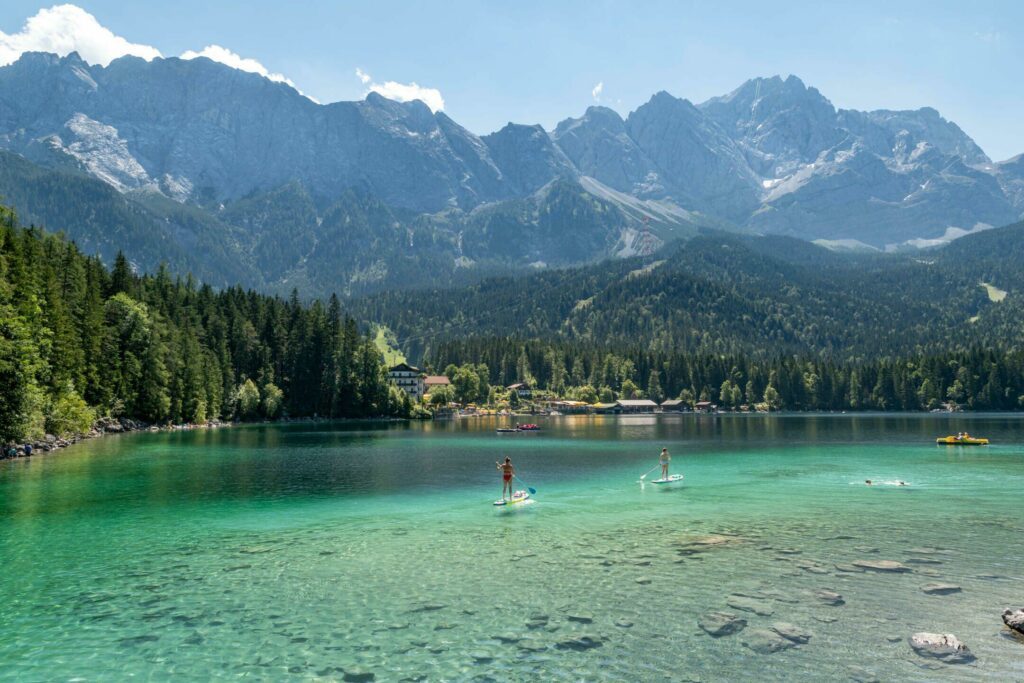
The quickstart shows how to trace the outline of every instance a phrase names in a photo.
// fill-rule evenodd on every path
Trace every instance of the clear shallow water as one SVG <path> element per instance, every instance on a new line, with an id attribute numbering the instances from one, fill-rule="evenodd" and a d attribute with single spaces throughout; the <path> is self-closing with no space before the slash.
<path id="1" fill-rule="evenodd" d="M 1018 680 L 1024 678 L 1024 645 L 1003 633 L 1001 609 L 1024 606 L 1024 521 L 1019 504 L 1024 482 L 1024 419 L 1018 416 L 639 416 L 549 419 L 540 434 L 495 435 L 495 421 L 472 420 L 430 424 L 346 424 L 258 427 L 107 438 L 53 455 L 0 464 L 0 679 L 20 681 L 166 679 L 342 680 L 373 672 L 377 680 L 736 680 Z M 932 665 L 911 652 L 905 638 L 916 631 L 955 632 L 979 658 L 973 666 Z M 493 509 L 501 484 L 492 462 L 507 453 L 537 494 L 537 503 L 518 512 Z M 761 655 L 743 644 L 780 621 L 812 635 L 808 644 Z M 686 486 L 665 490 L 636 483 L 666 444 L 673 454 L 673 470 L 686 473 Z M 697 627 L 702 614 L 722 610 L 747 619 L 746 630 L 715 640 Z M 965 429 L 994 440 L 989 448 L 935 447 L 933 438 Z M 854 571 L 852 561 L 885 559 L 905 563 L 912 571 L 899 574 Z M 933 581 L 961 585 L 959 595 L 927 596 L 920 587 Z M 830 606 L 816 595 L 822 589 L 841 593 L 845 604 Z M 867 479 L 910 482 L 907 487 L 863 485 Z"/>

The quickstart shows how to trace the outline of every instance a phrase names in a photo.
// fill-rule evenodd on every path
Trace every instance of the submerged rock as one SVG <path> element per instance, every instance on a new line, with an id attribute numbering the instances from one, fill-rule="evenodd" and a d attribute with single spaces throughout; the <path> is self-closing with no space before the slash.
<path id="1" fill-rule="evenodd" d="M 546 627 L 549 623 L 549 619 L 548 615 L 540 614 L 531 615 L 531 616 L 525 624 L 527 628 L 532 630 Z"/>
<path id="2" fill-rule="evenodd" d="M 765 603 L 748 597 L 733 595 L 728 598 L 727 603 L 728 606 L 741 611 L 750 612 L 762 616 L 772 616 L 774 613 L 774 609 Z"/>
<path id="3" fill-rule="evenodd" d="M 921 632 L 912 635 L 909 640 L 910 645 L 917 654 L 923 657 L 936 659 L 948 664 L 963 664 L 973 662 L 975 658 L 968 648 L 954 634 L 940 634 Z"/>
<path id="4" fill-rule="evenodd" d="M 911 572 L 910 568 L 896 561 L 886 560 L 880 560 L 876 561 L 868 560 L 858 560 L 851 563 L 856 567 L 872 571 L 894 573 L 900 573 Z"/>
<path id="5" fill-rule="evenodd" d="M 416 606 L 409 610 L 409 613 L 419 613 L 435 611 L 445 609 L 448 605 L 437 603 L 425 603 Z"/>
<path id="6" fill-rule="evenodd" d="M 582 612 L 576 613 L 571 613 L 567 615 L 567 620 L 571 622 L 581 623 L 588 624 L 592 623 L 594 619 L 593 615 L 588 613 Z"/>
<path id="7" fill-rule="evenodd" d="M 820 589 L 813 595 L 821 602 L 830 606 L 841 606 L 845 604 L 845 601 L 842 595 L 836 592 L 825 589 Z"/>
<path id="8" fill-rule="evenodd" d="M 517 647 L 521 650 L 529 652 L 538 652 L 546 650 L 548 646 L 545 644 L 533 639 L 524 639 L 518 643 Z"/>
<path id="9" fill-rule="evenodd" d="M 761 654 L 770 654 L 795 647 L 797 643 L 793 641 L 783 637 L 776 632 L 763 629 L 752 629 L 745 632 L 743 645 L 755 652 Z"/>
<path id="10" fill-rule="evenodd" d="M 715 638 L 731 635 L 742 631 L 747 625 L 747 621 L 733 614 L 724 612 L 709 612 L 701 617 L 698 626 L 709 635 Z"/>
<path id="11" fill-rule="evenodd" d="M 962 591 L 961 587 L 955 584 L 935 583 L 930 583 L 922 586 L 921 589 L 924 593 L 931 595 L 946 595 L 958 593 Z"/>
<path id="12" fill-rule="evenodd" d="M 367 683 L 375 681 L 375 674 L 371 672 L 354 669 L 352 670 L 345 670 L 343 676 L 343 681 L 354 683 Z"/>
<path id="13" fill-rule="evenodd" d="M 772 624 L 771 630 L 784 638 L 798 644 L 806 644 L 813 637 L 811 633 L 807 632 L 792 624 L 785 622 L 777 622 Z"/>
<path id="14" fill-rule="evenodd" d="M 152 635 L 141 635 L 138 636 L 122 638 L 117 641 L 121 646 L 135 646 L 158 641 L 160 636 Z"/>
<path id="15" fill-rule="evenodd" d="M 599 636 L 593 635 L 583 635 L 566 639 L 556 643 L 556 648 L 564 650 L 584 651 L 602 646 L 604 641 Z"/>
<path id="16" fill-rule="evenodd" d="M 1019 634 L 1024 635 L 1024 609 L 1013 610 L 1007 609 L 1002 614 L 1003 623 L 1009 628 Z"/>
<path id="17" fill-rule="evenodd" d="M 855 683 L 880 683 L 880 679 L 872 672 L 861 667 L 853 666 L 848 669 L 849 679 Z"/>

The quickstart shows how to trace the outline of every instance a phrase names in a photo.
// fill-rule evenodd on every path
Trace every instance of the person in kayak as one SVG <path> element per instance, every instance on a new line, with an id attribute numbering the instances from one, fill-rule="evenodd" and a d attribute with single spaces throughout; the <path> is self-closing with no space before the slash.
<path id="1" fill-rule="evenodd" d="M 671 460 L 671 458 L 667 448 L 663 448 L 660 455 L 659 462 L 661 466 L 661 477 L 663 480 L 668 478 L 669 465 Z"/>
<path id="2" fill-rule="evenodd" d="M 512 481 L 515 473 L 510 457 L 506 456 L 503 464 L 496 461 L 496 468 L 502 471 L 503 484 L 502 493 L 502 500 L 505 500 L 505 493 L 507 488 L 510 501 L 513 493 Z"/>

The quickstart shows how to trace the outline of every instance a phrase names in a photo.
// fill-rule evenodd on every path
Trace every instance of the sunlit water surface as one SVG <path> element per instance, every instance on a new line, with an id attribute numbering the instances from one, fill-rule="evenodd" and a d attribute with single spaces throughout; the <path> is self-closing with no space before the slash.
<path id="1" fill-rule="evenodd" d="M 1005 606 L 1024 607 L 1024 420 L 1019 416 L 697 416 L 544 418 L 540 434 L 496 435 L 494 420 L 463 420 L 434 424 L 357 423 L 251 427 L 105 438 L 51 455 L 0 464 L 0 679 L 20 681 L 166 679 L 337 680 L 1024 680 L 1024 645 L 1006 634 L 999 616 Z M 921 630 L 956 634 L 978 658 L 970 665 L 936 664 L 913 654 L 906 637 Z M 535 495 L 536 504 L 517 511 L 495 509 L 501 481 L 493 461 L 508 454 Z M 685 486 L 665 490 L 638 483 L 665 445 L 671 450 L 673 471 L 686 473 Z M 811 637 L 805 644 L 768 654 L 752 649 L 781 621 Z M 714 639 L 697 626 L 703 614 L 721 610 L 747 619 L 744 631 Z M 993 440 L 988 448 L 936 447 L 933 438 L 965 429 Z M 894 560 L 911 570 L 900 574 L 859 571 L 852 562 Z M 927 596 L 920 587 L 933 582 L 957 584 L 961 593 Z M 821 590 L 841 593 L 843 604 L 828 604 Z"/>

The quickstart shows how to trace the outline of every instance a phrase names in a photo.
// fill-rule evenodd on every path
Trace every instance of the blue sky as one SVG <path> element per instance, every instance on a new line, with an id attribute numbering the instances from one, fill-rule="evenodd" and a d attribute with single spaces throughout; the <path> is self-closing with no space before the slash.
<path id="1" fill-rule="evenodd" d="M 288 78 L 305 93 L 323 102 L 361 98 L 369 87 L 395 87 L 411 83 L 440 92 L 446 113 L 476 133 L 488 133 L 511 121 L 542 124 L 547 128 L 599 101 L 626 114 L 661 89 L 696 102 L 730 91 L 749 77 L 794 74 L 820 90 L 838 107 L 864 109 L 932 106 L 966 130 L 996 161 L 1024 152 L 1024 2 L 694 2 L 625 2 L 621 0 L 480 2 L 395 2 L 180 0 L 172 2 L 81 0 L 75 3 L 116 35 L 171 56 L 217 44 Z M 0 7 L 0 30 L 9 37 L 21 32 L 26 20 L 51 3 L 5 0 Z M 357 77 L 356 68 L 369 75 L 369 81 Z"/>

